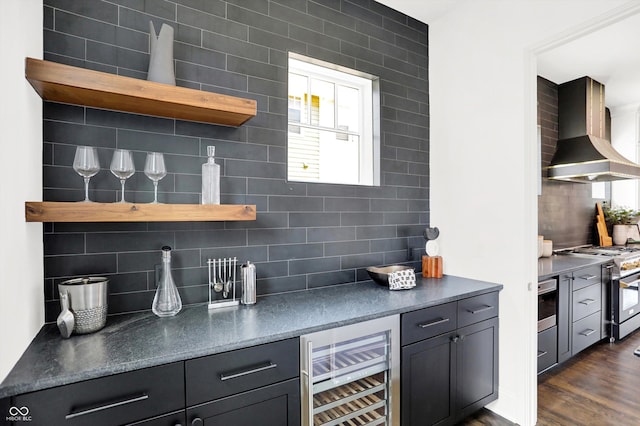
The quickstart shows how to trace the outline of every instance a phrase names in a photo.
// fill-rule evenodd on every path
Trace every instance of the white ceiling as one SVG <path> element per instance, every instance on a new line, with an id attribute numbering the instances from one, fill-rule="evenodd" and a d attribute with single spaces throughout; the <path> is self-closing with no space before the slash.
<path id="1" fill-rule="evenodd" d="M 558 84 L 578 78 L 588 76 L 605 85 L 605 104 L 611 108 L 640 104 L 640 50 L 638 44 L 640 40 L 640 13 L 632 16 L 542 54 L 538 56 L 538 74 Z"/>
<path id="2" fill-rule="evenodd" d="M 553 49 L 538 56 L 538 75 L 559 84 L 584 76 L 588 76 L 605 85 L 605 101 L 607 106 L 612 108 L 630 105 L 640 106 L 640 14 L 636 14 L 599 30 Z M 461 5 L 469 0 L 377 0 L 380 2 L 428 24 Z"/>

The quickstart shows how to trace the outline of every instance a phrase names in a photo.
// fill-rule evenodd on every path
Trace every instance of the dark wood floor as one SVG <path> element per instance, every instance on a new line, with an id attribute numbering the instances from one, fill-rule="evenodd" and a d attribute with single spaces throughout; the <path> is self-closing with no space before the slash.
<path id="1" fill-rule="evenodd" d="M 611 344 L 606 339 L 583 351 L 568 361 L 538 376 L 538 419 L 537 426 L 609 426 L 631 426 L 640 425 L 640 357 L 633 355 L 634 349 L 640 345 L 640 329 L 621 341 Z M 458 424 L 466 426 L 513 426 L 514 424 L 488 410 L 482 410 Z"/>

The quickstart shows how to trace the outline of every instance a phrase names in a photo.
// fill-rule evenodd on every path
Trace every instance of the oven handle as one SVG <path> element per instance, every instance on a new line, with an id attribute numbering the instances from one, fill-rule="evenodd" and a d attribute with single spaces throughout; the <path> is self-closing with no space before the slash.
<path id="1" fill-rule="evenodd" d="M 538 296 L 543 295 L 554 292 L 557 290 L 555 287 L 551 288 L 541 289 L 539 285 L 538 290 Z"/>
<path id="2" fill-rule="evenodd" d="M 550 280 L 544 281 L 538 283 L 538 295 L 542 295 L 553 292 L 557 290 L 557 281 L 554 279 Z"/>
<path id="3" fill-rule="evenodd" d="M 638 283 L 640 283 L 640 279 L 636 280 L 635 280 L 629 283 L 624 282 L 623 280 L 619 280 L 619 284 L 621 289 L 625 289 L 634 290 L 638 291 Z"/>

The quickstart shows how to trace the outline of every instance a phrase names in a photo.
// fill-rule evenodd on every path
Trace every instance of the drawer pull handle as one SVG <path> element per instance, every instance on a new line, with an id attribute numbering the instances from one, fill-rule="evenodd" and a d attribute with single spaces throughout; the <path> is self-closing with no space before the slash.
<path id="1" fill-rule="evenodd" d="M 73 412 L 65 416 L 66 421 L 67 420 L 105 410 L 132 403 L 142 401 L 147 399 L 150 397 L 146 394 L 142 394 L 142 395 L 128 399 L 97 407 L 76 412 Z"/>
<path id="2" fill-rule="evenodd" d="M 449 321 L 451 319 L 447 318 L 441 318 L 439 319 L 430 321 L 430 322 L 418 324 L 418 327 L 422 328 L 426 328 L 437 325 L 445 323 Z"/>
<path id="3" fill-rule="evenodd" d="M 587 305 L 587 306 L 595 302 L 597 300 L 591 299 L 586 299 L 579 302 L 581 304 Z"/>
<path id="4" fill-rule="evenodd" d="M 484 307 L 473 310 L 467 310 L 472 314 L 476 314 L 480 313 L 493 309 L 494 307 L 489 305 L 485 305 Z"/>
<path id="5" fill-rule="evenodd" d="M 549 351 L 538 351 L 537 357 L 539 358 L 549 353 L 547 352 Z"/>
<path id="6" fill-rule="evenodd" d="M 596 330 L 592 329 L 588 329 L 584 331 L 578 334 L 585 336 L 586 337 L 594 333 L 595 333 Z"/>
<path id="7" fill-rule="evenodd" d="M 258 367 L 229 374 L 225 373 L 220 374 L 220 380 L 223 381 L 233 379 L 247 375 L 267 370 L 277 367 L 277 364 L 270 362 L 266 363 L 268 364 Z"/>
<path id="8" fill-rule="evenodd" d="M 584 275 L 579 277 L 580 279 L 587 280 L 587 281 L 591 280 L 598 277 L 596 276 L 598 275 L 589 274 L 588 275 Z"/>

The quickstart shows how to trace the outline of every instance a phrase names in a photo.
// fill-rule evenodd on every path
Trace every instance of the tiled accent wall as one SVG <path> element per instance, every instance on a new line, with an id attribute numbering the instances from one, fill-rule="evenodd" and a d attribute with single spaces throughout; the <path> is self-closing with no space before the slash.
<path id="1" fill-rule="evenodd" d="M 553 241 L 554 249 L 586 244 L 597 244 L 594 240 L 595 210 L 595 203 L 604 201 L 592 198 L 592 186 L 588 184 L 552 181 L 542 178 L 542 193 L 538 198 L 538 234 Z M 542 165 L 542 176 L 547 176 L 544 168 L 550 164 L 555 151 L 558 138 L 558 85 L 538 76 L 538 123 L 541 127 L 542 133 L 542 147 L 541 151 Z"/>
<path id="2" fill-rule="evenodd" d="M 429 219 L 428 186 L 429 109 L 428 98 L 428 26 L 371 0 L 251 0 L 98 1 L 44 0 L 44 58 L 49 60 L 145 80 L 149 54 L 149 20 L 153 21 L 157 31 L 163 22 L 175 27 L 174 51 L 177 85 L 254 99 L 258 108 L 257 116 L 238 128 L 129 114 L 46 102 L 44 108 L 44 200 L 74 201 L 83 199 L 82 180 L 71 167 L 76 145 L 97 145 L 102 169 L 90 182 L 90 198 L 109 203 L 119 199 L 119 182 L 108 170 L 114 148 L 133 149 L 137 173 L 126 182 L 125 199 L 145 204 L 153 199 L 152 183 L 142 172 L 146 151 L 163 151 L 169 173 L 159 184 L 159 200 L 166 203 L 199 203 L 201 166 L 206 160 L 206 146 L 215 144 L 217 161 L 222 167 L 222 203 L 257 204 L 257 221 L 245 222 L 47 224 L 44 231 L 46 320 L 53 322 L 59 311 L 57 282 L 87 274 L 109 276 L 109 314 L 149 310 L 155 290 L 156 268 L 160 263 L 160 246 L 169 245 L 173 248 L 173 268 L 184 304 L 198 304 L 207 301 L 206 259 L 233 255 L 257 265 L 259 295 L 289 292 L 368 280 L 365 266 L 407 262 L 419 270 L 424 244 L 421 234 Z M 381 76 L 381 187 L 369 187 L 286 182 L 287 51 L 292 51 Z"/>

